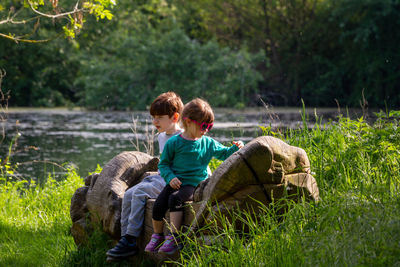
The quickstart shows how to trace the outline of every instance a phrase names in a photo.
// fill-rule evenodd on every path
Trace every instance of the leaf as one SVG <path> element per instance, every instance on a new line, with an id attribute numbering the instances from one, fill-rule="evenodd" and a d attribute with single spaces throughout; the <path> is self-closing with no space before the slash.
<path id="1" fill-rule="evenodd" d="M 109 10 L 104 10 L 103 12 L 104 18 L 105 18 L 109 19 L 109 15 L 110 17 L 110 14 L 112 19 L 112 15 Z"/>
<path id="2" fill-rule="evenodd" d="M 392 110 L 391 112 L 390 110 L 389 117 L 399 117 L 400 119 L 400 111 L 398 111 Z"/>

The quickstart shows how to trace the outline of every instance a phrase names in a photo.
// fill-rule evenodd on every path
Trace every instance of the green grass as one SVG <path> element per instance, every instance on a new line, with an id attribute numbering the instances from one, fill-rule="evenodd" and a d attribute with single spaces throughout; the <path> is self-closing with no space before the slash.
<path id="1" fill-rule="evenodd" d="M 189 239 L 179 263 L 185 266 L 207 266 L 211 265 L 224 266 L 400 266 L 400 200 L 399 196 L 400 182 L 400 144 L 399 111 L 388 114 L 379 114 L 376 123 L 370 124 L 361 119 L 353 120 L 341 117 L 338 121 L 322 125 L 317 121 L 313 129 L 307 129 L 308 121 L 304 117 L 304 127 L 299 130 L 289 130 L 285 132 L 274 132 L 268 127 L 262 127 L 265 134 L 276 136 L 295 146 L 305 149 L 309 157 L 313 174 L 317 181 L 320 191 L 321 201 L 317 203 L 292 203 L 289 211 L 282 220 L 266 206 L 256 219 L 243 212 L 236 215 L 236 220 L 244 222 L 250 230 L 248 234 L 236 233 L 227 220 L 219 226 L 213 221 L 209 222 L 208 228 L 216 236 L 222 237 L 212 247 L 200 243 L 195 239 Z"/>
<path id="2" fill-rule="evenodd" d="M 246 223 L 250 228 L 249 234 L 245 235 L 231 231 L 232 227 L 223 227 L 213 232 L 222 238 L 212 246 L 205 246 L 198 243 L 194 240 L 189 241 L 181 261 L 183 266 L 206 266 L 210 265 L 221 266 L 374 266 L 394 266 L 399 265 L 400 249 L 399 245 L 400 237 L 400 203 L 395 201 L 380 203 L 366 201 L 362 203 L 357 199 L 349 199 L 344 196 L 324 201 L 316 205 L 297 205 L 293 207 L 282 222 L 278 222 L 274 215 L 266 212 L 260 215 L 257 224 L 250 220 Z"/>
<path id="3" fill-rule="evenodd" d="M 72 236 L 71 238 L 69 231 L 71 224 L 69 213 L 70 200 L 72 195 L 78 187 L 82 186 L 83 182 L 81 178 L 77 176 L 75 172 L 71 170 L 66 178 L 64 182 L 56 182 L 53 178 L 49 177 L 48 181 L 42 186 L 37 186 L 33 184 L 28 185 L 26 181 L 20 182 L 12 182 L 2 179 L 0 189 L 0 266 L 57 266 L 68 252 L 68 248 L 74 247 Z"/>
<path id="4" fill-rule="evenodd" d="M 316 203 L 290 203 L 291 207 L 282 219 L 273 213 L 271 207 L 264 207 L 255 219 L 243 211 L 236 213 L 235 220 L 247 225 L 248 233 L 236 232 L 228 220 L 218 226 L 214 221 L 209 222 L 208 230 L 216 236 L 218 241 L 211 246 L 203 244 L 197 239 L 189 238 L 179 261 L 174 263 L 186 266 L 255 266 L 400 266 L 400 200 L 399 196 L 400 182 L 400 131 L 399 122 L 400 112 L 393 112 L 389 114 L 380 114 L 376 122 L 368 123 L 362 119 L 352 120 L 343 117 L 336 121 L 323 125 L 317 122 L 312 129 L 289 130 L 284 132 L 271 131 L 269 127 L 263 127 L 265 134 L 276 136 L 295 146 L 305 149 L 310 159 L 312 172 L 317 181 L 322 200 Z M 128 262 L 109 264 L 105 263 L 105 253 L 111 246 L 106 236 L 96 231 L 87 245 L 77 250 L 69 231 L 71 224 L 69 213 L 70 200 L 75 190 L 84 184 L 72 169 L 63 182 L 57 182 L 50 177 L 45 185 L 40 186 L 19 182 L 6 182 L 5 177 L 0 182 L 0 266 L 129 266 Z M 308 121 L 304 117 L 304 125 L 308 125 Z M 146 266 L 150 263 L 141 259 Z"/>

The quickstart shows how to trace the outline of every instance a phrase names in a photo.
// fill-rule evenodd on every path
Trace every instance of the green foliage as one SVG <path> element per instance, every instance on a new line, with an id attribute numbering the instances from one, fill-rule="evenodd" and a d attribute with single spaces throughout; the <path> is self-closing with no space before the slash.
<path id="1" fill-rule="evenodd" d="M 203 45 L 187 37 L 182 30 L 176 28 L 161 34 L 152 30 L 137 33 L 131 37 L 114 36 L 107 47 L 107 53 L 100 57 L 93 57 L 82 64 L 82 78 L 77 81 L 77 86 L 85 89 L 80 94 L 84 106 L 96 109 L 106 108 L 111 109 L 143 109 L 159 94 L 166 91 L 173 90 L 182 96 L 185 101 L 199 96 L 208 99 L 213 106 L 224 106 L 242 103 L 247 104 L 248 97 L 256 92 L 257 83 L 261 78 L 260 74 L 255 71 L 254 66 L 262 55 L 252 55 L 243 50 L 235 52 L 227 48 L 220 48 L 216 42 L 211 41 Z"/>
<path id="2" fill-rule="evenodd" d="M 105 254 L 107 250 L 108 250 L 114 246 L 107 234 L 106 234 L 99 229 L 96 229 L 92 234 L 87 244 L 81 245 L 78 250 L 74 245 L 69 247 L 65 257 L 61 260 L 60 266 L 98 266 L 96 267 L 105 266 L 119 266 L 117 267 L 139 266 L 144 267 L 149 266 L 154 266 L 154 264 L 142 255 L 136 256 L 135 261 L 129 260 L 125 260 L 117 261 L 113 263 L 107 263 Z"/>
<path id="3" fill-rule="evenodd" d="M 220 44 L 235 48 L 245 45 L 252 51 L 265 50 L 266 64 L 259 66 L 265 79 L 260 84 L 260 94 L 265 101 L 277 105 L 297 105 L 302 97 L 309 106 L 336 106 L 335 98 L 343 105 L 358 107 L 363 89 L 370 106 L 383 107 L 385 102 L 392 108 L 398 107 L 399 101 L 397 91 L 400 71 L 396 68 L 399 53 L 396 44 L 400 37 L 395 29 L 399 19 L 399 1 L 385 0 L 349 0 L 338 1 L 334 0 L 301 0 L 243 1 L 233 0 L 217 2 L 211 1 L 188 1 L 177 1 L 183 10 L 179 17 L 183 22 L 184 28 L 191 36 L 204 41 L 209 40 L 211 36 L 215 36 Z"/>
<path id="4" fill-rule="evenodd" d="M 0 178 L 5 179 L 5 181 L 8 181 L 8 179 L 12 179 L 16 176 L 16 172 L 17 166 L 14 161 L 13 163 L 12 161 L 12 157 L 16 146 L 18 138 L 21 136 L 20 133 L 17 132 L 14 137 L 10 140 L 10 143 L 8 147 L 8 151 L 6 151 L 4 158 L 0 158 Z M 3 106 L 0 108 L 7 108 L 7 106 Z M 1 114 L 0 117 L 4 117 L 4 114 Z M 0 141 L 0 146 L 1 144 L 4 139 Z"/>
<path id="5" fill-rule="evenodd" d="M 236 210 L 231 222 L 216 212 L 204 230 L 215 238 L 214 245 L 206 245 L 198 238 L 188 236 L 178 264 L 186 266 L 220 265 L 225 266 L 330 266 L 334 265 L 365 266 L 397 266 L 400 253 L 398 244 L 400 221 L 400 202 L 398 198 L 400 183 L 398 176 L 400 169 L 400 133 L 399 129 L 400 111 L 375 114 L 379 117 L 374 123 L 368 123 L 362 118 L 356 120 L 340 117 L 337 122 L 332 121 L 324 125 L 318 122 L 312 128 L 308 127 L 309 122 L 305 116 L 303 129 L 274 132 L 268 127 L 263 128 L 293 145 L 305 148 L 311 163 L 312 175 L 316 178 L 322 200 L 316 203 L 301 202 L 297 203 L 288 202 L 290 207 L 285 215 L 278 215 L 273 211 L 280 207 L 280 203 L 264 207 L 255 214 Z M 68 212 L 72 193 L 84 183 L 74 170 L 70 170 L 64 182 L 58 182 L 51 178 L 42 186 L 22 181 L 10 181 L 4 177 L 0 178 L 0 265 L 9 266 L 109 266 L 105 262 L 105 253 L 111 246 L 105 234 L 95 231 L 87 245 L 77 249 L 69 232 L 71 224 Z M 248 229 L 247 233 L 234 231 L 234 225 L 242 225 Z M 139 258 L 137 264 L 151 264 Z M 115 266 L 127 266 L 132 263 L 122 262 Z M 219 162 L 215 161 L 211 165 L 218 166 Z M 102 169 L 98 166 L 97 172 Z"/>
<path id="6" fill-rule="evenodd" d="M 7 51 L 7 53 L 0 53 L 0 68 L 6 69 L 6 75 L 3 80 L 2 87 L 4 92 L 10 91 L 11 97 L 9 103 L 10 106 L 40 106 L 44 107 L 65 106 L 69 103 L 77 101 L 74 95 L 75 88 L 72 83 L 77 72 L 79 63 L 75 58 L 71 58 L 70 54 L 74 52 L 74 48 L 67 45 L 64 40 L 58 39 L 52 42 L 35 45 L 22 43 L 16 46 L 14 43 L 5 41 L 0 42 L 0 51 Z"/>
<path id="7" fill-rule="evenodd" d="M 253 213 L 236 210 L 232 222 L 218 214 L 203 230 L 217 239 L 212 245 L 206 245 L 198 238 L 189 237 L 182 253 L 179 263 L 185 266 L 303 266 L 392 266 L 397 264 L 400 253 L 398 242 L 400 235 L 397 229 L 400 225 L 400 203 L 398 199 L 400 184 L 398 177 L 400 166 L 399 111 L 393 111 L 387 114 L 380 113 L 376 123 L 370 124 L 362 119 L 356 120 L 341 117 L 338 122 L 331 122 L 325 125 L 318 123 L 311 129 L 307 128 L 308 121 L 304 118 L 305 128 L 282 133 L 275 132 L 276 136 L 281 136 L 290 144 L 304 148 L 309 156 L 312 173 L 318 184 L 322 200 L 316 203 L 301 202 L 298 204 L 290 203 L 289 211 L 281 217 L 272 211 L 280 207 L 279 203 L 267 207 L 263 206 L 261 212 Z M 234 225 L 243 225 L 248 229 L 248 233 L 234 232 Z M 272 129 L 264 128 L 270 133 Z"/>
<path id="8" fill-rule="evenodd" d="M 43 186 L 36 185 L 33 181 L 29 183 L 26 181 L 9 181 L 1 176 L 0 181 L 0 248 L 0 266 L 58 266 L 65 255 L 67 247 L 74 247 L 74 243 L 69 231 L 71 224 L 69 213 L 69 206 L 72 195 L 78 187 L 83 186 L 83 180 L 76 174 L 75 170 L 71 169 L 63 182 L 56 182 L 51 176 Z"/>
<path id="9" fill-rule="evenodd" d="M 209 166 L 209 167 L 212 173 L 213 172 L 214 172 L 223 161 L 219 160 L 215 158 L 212 158 L 208 166 Z"/>
<path id="10" fill-rule="evenodd" d="M 323 105 L 327 98 L 333 104 L 333 99 L 337 98 L 342 105 L 357 106 L 364 90 L 365 96 L 371 106 L 383 106 L 385 102 L 392 108 L 398 106 L 399 98 L 397 91 L 400 74 L 395 64 L 400 60 L 396 43 L 400 36 L 396 30 L 398 26 L 400 17 L 398 1 L 384 0 L 372 1 L 353 0 L 349 1 L 326 1 L 322 6 L 315 19 L 314 23 L 308 27 L 305 33 L 306 52 L 311 52 L 308 63 L 302 69 L 301 75 L 304 81 L 303 97 L 308 105 Z M 346 95 L 345 99 L 340 97 Z"/>
<path id="11" fill-rule="evenodd" d="M 338 195 L 326 197 L 322 202 L 309 204 L 305 203 L 297 204 L 292 203 L 289 211 L 282 220 L 271 211 L 271 207 L 263 207 L 256 218 L 252 213 L 240 211 L 235 212 L 233 217 L 237 219 L 232 222 L 228 221 L 218 215 L 216 219 L 211 220 L 205 229 L 216 238 L 212 245 L 205 245 L 200 238 L 189 237 L 178 264 L 185 266 L 321 266 L 343 265 L 354 266 L 396 265 L 400 251 L 397 242 L 399 234 L 396 229 L 400 224 L 399 202 L 394 198 L 384 202 L 366 200 L 356 196 L 350 195 L 344 196 Z M 244 224 L 249 230 L 247 234 L 233 231 L 234 227 L 237 223 Z"/>
<path id="12" fill-rule="evenodd" d="M 308 106 L 336 106 L 335 98 L 343 106 L 358 107 L 363 93 L 370 107 L 382 107 L 397 108 L 400 103 L 398 92 L 400 72 L 397 66 L 400 61 L 397 44 L 400 39 L 397 29 L 399 25 L 399 2 L 391 0 L 253 0 L 246 1 L 232 0 L 223 1 L 163 0 L 119 1 L 115 9 L 113 0 L 81 2 L 93 16 L 82 16 L 71 13 L 65 20 L 53 19 L 30 20 L 26 25 L 0 23 L 0 32 L 13 33 L 20 29 L 34 37 L 46 39 L 55 39 L 54 33 L 65 30 L 70 37 L 82 30 L 75 40 L 57 40 L 49 44 L 24 45 L 11 42 L 0 42 L 0 58 L 0 67 L 8 72 L 3 87 L 13 92 L 11 105 L 40 106 L 54 106 L 76 104 L 98 109 L 144 109 L 159 92 L 167 90 L 178 90 L 187 100 L 195 96 L 202 96 L 217 106 L 242 107 L 259 104 L 258 97 L 272 105 L 298 105 L 303 98 Z M 0 19 L 7 18 L 11 4 L 24 17 L 30 10 L 23 7 L 23 1 L 0 1 Z M 76 2 L 71 0 L 61 3 L 54 0 L 49 2 L 37 1 L 30 2 L 46 11 L 54 11 L 50 2 L 65 10 Z M 25 38 L 25 34 L 14 37 Z"/>
<path id="13" fill-rule="evenodd" d="M 113 15 L 110 10 L 116 4 L 114 0 L 88 0 L 80 2 L 70 0 L 62 1 L 53 0 L 48 2 L 41 0 L 18 0 L 16 1 L 0 1 L 0 38 L 9 39 L 15 42 L 40 43 L 51 39 L 56 37 L 58 32 L 62 29 L 65 37 L 72 38 L 82 29 L 87 14 L 92 14 L 97 20 L 106 18 L 111 21 Z M 46 34 L 42 35 L 42 28 L 47 29 L 52 28 L 51 38 Z M 41 20 L 46 22 L 41 26 Z M 49 26 L 53 23 L 53 27 Z M 44 37 L 49 39 L 42 39 Z"/>
<path id="14" fill-rule="evenodd" d="M 395 190 L 392 186 L 398 183 L 396 175 L 400 168 L 400 131 L 398 127 L 399 121 L 396 112 L 391 112 L 388 116 L 380 114 L 378 120 L 371 125 L 365 121 L 362 117 L 357 120 L 352 120 L 348 118 L 340 117 L 338 122 L 331 122 L 326 125 L 321 125 L 317 123 L 314 129 L 309 130 L 305 126 L 299 135 L 296 131 L 290 130 L 287 134 L 289 142 L 293 145 L 303 147 L 309 156 L 313 168 L 317 174 L 316 177 L 319 184 L 326 183 L 325 187 L 329 188 L 333 185 L 337 188 L 351 188 L 363 190 L 367 188 L 369 190 L 379 190 L 386 188 L 391 195 Z"/>

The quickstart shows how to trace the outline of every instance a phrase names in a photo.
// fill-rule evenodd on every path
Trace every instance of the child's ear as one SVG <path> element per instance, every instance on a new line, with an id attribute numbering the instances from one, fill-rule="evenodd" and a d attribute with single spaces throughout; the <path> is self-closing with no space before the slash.
<path id="1" fill-rule="evenodd" d="M 179 113 L 174 113 L 173 118 L 173 119 L 175 123 L 179 121 L 180 116 Z"/>

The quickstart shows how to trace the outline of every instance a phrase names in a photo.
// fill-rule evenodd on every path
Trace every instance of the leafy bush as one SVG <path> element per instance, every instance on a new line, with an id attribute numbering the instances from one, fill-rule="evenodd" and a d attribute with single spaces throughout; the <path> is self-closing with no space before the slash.
<path id="1" fill-rule="evenodd" d="M 341 104 L 355 107 L 359 106 L 359 101 L 362 97 L 363 92 L 370 106 L 377 107 L 383 107 L 386 103 L 392 108 L 398 107 L 400 99 L 398 92 L 399 82 L 399 72 L 396 62 L 400 61 L 396 39 L 400 41 L 400 34 L 395 29 L 399 28 L 400 14 L 398 1 L 386 0 L 334 0 L 330 1 L 321 1 L 321 6 L 313 21 L 304 32 L 303 54 L 307 55 L 300 71 L 300 75 L 302 82 L 302 97 L 307 100 L 307 105 L 322 106 L 334 106 L 334 99 L 338 99 Z"/>
<path id="2" fill-rule="evenodd" d="M 82 73 L 77 85 L 84 89 L 81 93 L 81 104 L 94 109 L 144 109 L 160 93 L 171 90 L 176 92 L 188 101 L 196 97 L 202 97 L 208 100 L 212 106 L 225 106 L 246 105 L 249 97 L 257 92 L 257 83 L 261 78 L 260 74 L 255 70 L 255 65 L 262 58 L 262 54 L 252 55 L 244 50 L 234 52 L 228 48 L 221 48 L 214 40 L 203 45 L 187 37 L 182 30 L 176 28 L 164 33 L 148 30 L 126 38 L 118 35 L 111 38 L 107 53 L 100 58 L 96 57 L 86 60 L 82 66 Z"/>

